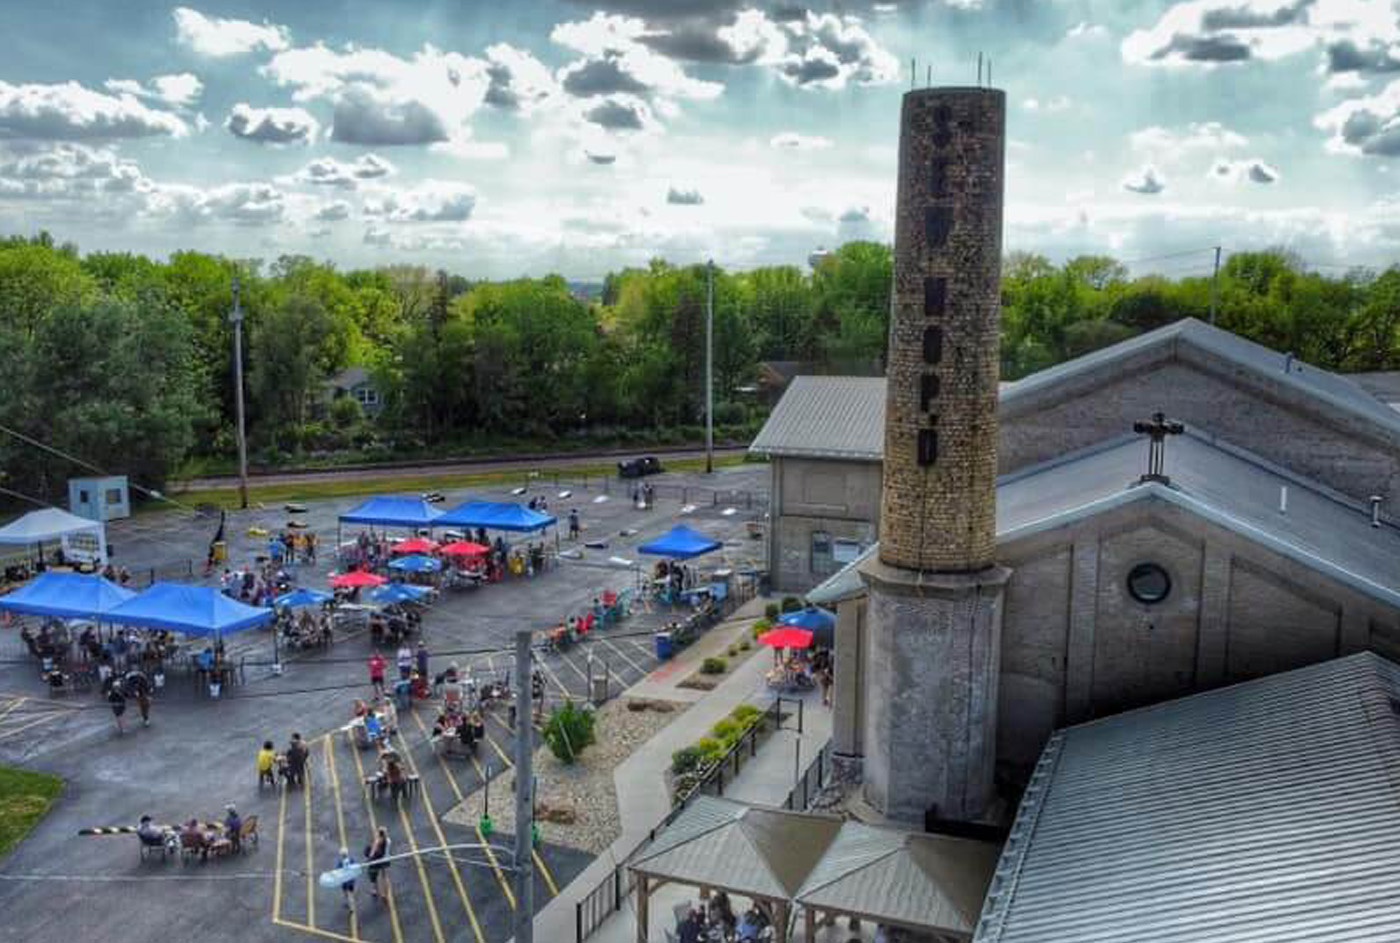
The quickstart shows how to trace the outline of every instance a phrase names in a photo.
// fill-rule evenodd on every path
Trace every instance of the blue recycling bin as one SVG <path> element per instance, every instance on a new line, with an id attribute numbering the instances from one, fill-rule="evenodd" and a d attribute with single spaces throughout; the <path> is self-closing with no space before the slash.
<path id="1" fill-rule="evenodd" d="M 662 661 L 669 660 L 673 654 L 673 647 L 672 636 L 670 632 L 659 632 L 655 634 L 655 646 L 657 658 Z"/>

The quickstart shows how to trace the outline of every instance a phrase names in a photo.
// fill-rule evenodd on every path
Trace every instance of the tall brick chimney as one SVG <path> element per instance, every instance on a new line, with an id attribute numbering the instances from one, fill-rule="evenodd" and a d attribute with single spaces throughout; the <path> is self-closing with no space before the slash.
<path id="1" fill-rule="evenodd" d="M 861 571 L 869 590 L 865 779 L 865 799 L 880 815 L 918 824 L 928 816 L 968 822 L 984 819 L 992 802 L 1002 601 L 1010 571 L 995 564 L 999 307 L 1006 97 L 1002 91 L 981 87 L 922 89 L 905 94 L 902 105 L 880 551 Z"/>

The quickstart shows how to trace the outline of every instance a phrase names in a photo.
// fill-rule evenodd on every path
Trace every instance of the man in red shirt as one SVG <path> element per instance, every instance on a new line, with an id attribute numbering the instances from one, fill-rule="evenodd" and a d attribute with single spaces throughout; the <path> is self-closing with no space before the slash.
<path id="1" fill-rule="evenodd" d="M 371 686 L 376 696 L 382 696 L 384 692 L 384 685 L 386 665 L 386 661 L 379 652 L 375 652 L 369 657 L 368 666 Z"/>

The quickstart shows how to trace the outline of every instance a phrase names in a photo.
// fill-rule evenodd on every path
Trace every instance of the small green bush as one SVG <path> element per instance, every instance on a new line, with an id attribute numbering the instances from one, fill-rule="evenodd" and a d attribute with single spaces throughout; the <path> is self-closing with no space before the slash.
<path id="1" fill-rule="evenodd" d="M 564 764 L 573 764 L 585 748 L 594 742 L 594 732 L 595 716 L 591 710 L 582 709 L 573 702 L 569 701 L 553 711 L 544 727 L 543 736 L 552 753 Z"/>
<path id="2" fill-rule="evenodd" d="M 739 647 L 741 652 L 746 652 L 752 650 L 752 644 L 749 640 L 745 639 L 739 643 Z"/>
<path id="3" fill-rule="evenodd" d="M 778 603 L 768 603 L 765 608 L 765 617 L 770 623 L 777 620 L 781 614 L 781 610 Z"/>
<path id="4" fill-rule="evenodd" d="M 732 719 L 724 718 L 715 723 L 711 730 L 712 734 L 722 742 L 731 745 L 741 734 L 743 729 L 741 724 Z"/>
<path id="5" fill-rule="evenodd" d="M 731 643 L 727 648 L 727 654 L 729 658 L 737 657 L 740 650 L 738 643 Z"/>
<path id="6" fill-rule="evenodd" d="M 701 766 L 706 767 L 714 765 L 724 756 L 727 748 L 720 740 L 712 737 L 703 737 L 695 744 L 701 754 Z"/>
<path id="7" fill-rule="evenodd" d="M 772 622 L 766 618 L 760 618 L 753 623 L 752 630 L 752 637 L 756 640 L 758 637 L 771 628 Z"/>
<path id="8" fill-rule="evenodd" d="M 723 674 L 727 669 L 727 662 L 725 658 L 721 657 L 706 657 L 702 663 L 700 670 L 702 674 L 707 674 L 712 675 Z"/>
<path id="9" fill-rule="evenodd" d="M 786 596 L 782 601 L 781 607 L 783 613 L 786 613 L 800 610 L 803 608 L 801 600 L 794 596 Z"/>
<path id="10" fill-rule="evenodd" d="M 744 703 L 737 706 L 732 710 L 729 716 L 742 725 L 747 725 L 762 715 L 763 711 L 759 708 L 751 704 Z"/>
<path id="11" fill-rule="evenodd" d="M 697 746 L 692 745 L 676 751 L 672 754 L 672 770 L 675 775 L 680 776 L 694 771 L 700 764 L 702 759 L 702 750 Z"/>

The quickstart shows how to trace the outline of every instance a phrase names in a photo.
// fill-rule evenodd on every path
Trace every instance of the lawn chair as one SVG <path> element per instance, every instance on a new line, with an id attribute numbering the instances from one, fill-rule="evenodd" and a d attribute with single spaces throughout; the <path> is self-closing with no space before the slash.
<path id="1" fill-rule="evenodd" d="M 162 861 L 178 851 L 178 846 L 169 841 L 169 836 L 161 836 L 149 837 L 137 833 L 140 844 L 140 857 L 143 861 L 152 856 L 158 856 Z"/>
<path id="2" fill-rule="evenodd" d="M 180 851 L 182 863 L 197 857 L 206 857 L 206 847 L 197 837 L 182 832 L 180 836 Z"/>

